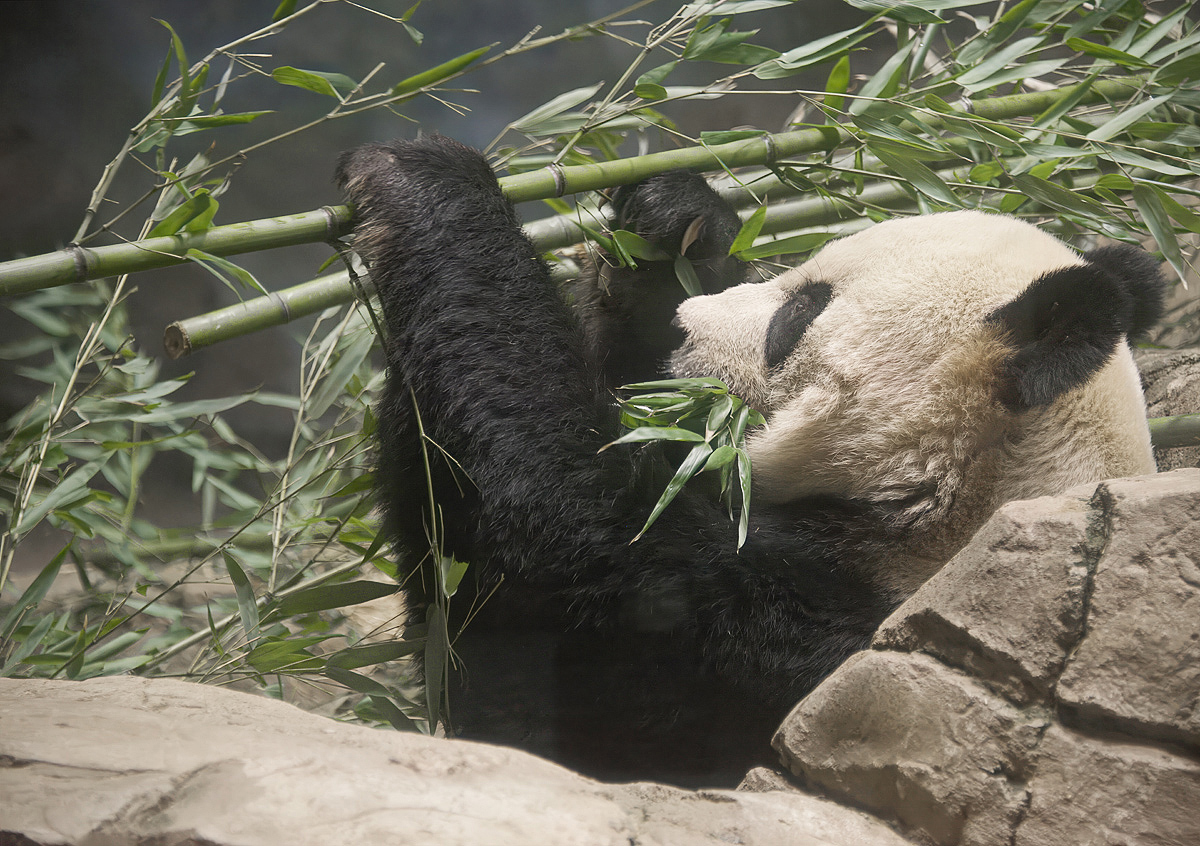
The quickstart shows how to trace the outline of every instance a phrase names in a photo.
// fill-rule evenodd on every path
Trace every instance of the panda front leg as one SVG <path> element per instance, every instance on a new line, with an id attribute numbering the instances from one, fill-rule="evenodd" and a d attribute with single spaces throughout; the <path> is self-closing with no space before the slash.
<path id="1" fill-rule="evenodd" d="M 581 323 L 587 355 L 611 387 L 665 377 L 669 357 L 684 340 L 683 330 L 674 324 L 675 312 L 687 295 L 683 278 L 690 268 L 702 293 L 713 294 L 744 281 L 744 265 L 728 253 L 742 223 L 733 209 L 698 174 L 674 170 L 613 191 L 613 229 L 632 231 L 666 254 L 664 259 L 637 258 L 637 267 L 628 267 L 596 248 L 578 278 L 570 283 L 569 293 Z"/>
<path id="2" fill-rule="evenodd" d="M 727 784 L 767 749 L 773 721 L 809 687 L 868 637 L 881 615 L 881 607 L 839 568 L 836 550 L 824 549 L 821 532 L 787 515 L 753 514 L 751 536 L 739 553 L 732 525 L 719 505 L 685 489 L 642 539 L 630 544 L 661 491 L 644 480 L 663 476 L 644 467 L 657 461 L 652 450 L 599 449 L 617 436 L 618 425 L 610 394 L 586 359 L 577 326 L 482 155 L 447 139 L 428 139 L 360 148 L 342 157 L 337 177 L 357 215 L 357 241 L 378 290 L 386 324 L 388 377 L 380 415 L 391 418 L 380 430 L 380 503 L 399 550 L 421 557 L 423 491 L 411 408 L 419 412 L 436 464 L 433 473 L 445 552 L 467 562 L 484 590 L 500 585 L 460 642 L 476 701 L 504 702 L 499 711 L 526 710 L 508 723 L 483 716 L 476 736 L 516 742 L 605 778 L 658 778 L 689 784 Z M 539 744 L 537 720 L 551 727 Z"/>

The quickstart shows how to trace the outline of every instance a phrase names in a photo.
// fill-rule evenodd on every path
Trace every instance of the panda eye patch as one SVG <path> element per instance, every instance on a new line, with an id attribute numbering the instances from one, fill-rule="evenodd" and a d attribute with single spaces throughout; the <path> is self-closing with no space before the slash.
<path id="1" fill-rule="evenodd" d="M 764 351 L 767 368 L 774 368 L 790 354 L 802 338 L 809 326 L 827 307 L 832 297 L 832 287 L 827 283 L 817 281 L 789 294 L 787 301 L 772 316 L 767 332 Z"/>

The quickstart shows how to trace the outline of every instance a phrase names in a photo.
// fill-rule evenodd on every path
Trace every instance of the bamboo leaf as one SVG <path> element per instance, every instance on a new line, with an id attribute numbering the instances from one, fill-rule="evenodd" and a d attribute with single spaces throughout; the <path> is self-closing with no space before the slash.
<path id="1" fill-rule="evenodd" d="M 779 255 L 784 255 L 810 252 L 835 237 L 835 233 L 823 232 L 813 232 L 783 238 L 763 243 L 741 252 L 738 257 L 744 261 L 753 261 Z"/>
<path id="2" fill-rule="evenodd" d="M 253 647 L 246 655 L 246 662 L 263 674 L 283 671 L 296 672 L 311 672 L 325 670 L 325 662 L 309 651 L 308 647 L 335 636 L 333 635 L 284 638 L 268 637 Z"/>
<path id="3" fill-rule="evenodd" d="M 849 54 L 840 58 L 831 71 L 825 85 L 824 106 L 830 110 L 839 111 L 843 108 L 845 101 L 844 95 L 848 92 L 850 77 L 850 69 Z"/>
<path id="4" fill-rule="evenodd" d="M 671 259 L 670 255 L 660 248 L 635 233 L 625 230 L 616 230 L 611 234 L 623 255 L 635 259 L 642 259 L 652 261 L 663 261 Z"/>
<path id="5" fill-rule="evenodd" d="M 1138 57 L 1106 45 L 1098 44 L 1079 38 L 1071 38 L 1066 41 L 1066 47 L 1091 56 L 1115 63 L 1122 66 L 1140 69 L 1152 67 L 1150 63 Z"/>
<path id="6" fill-rule="evenodd" d="M 312 92 L 339 99 L 342 93 L 352 91 L 358 84 L 346 75 L 338 73 L 331 73 L 301 69 L 289 66 L 282 66 L 272 71 L 271 75 L 274 80 L 285 85 L 303 88 Z"/>
<path id="7" fill-rule="evenodd" d="M 434 85 L 460 72 L 489 51 L 491 47 L 483 47 L 461 55 L 402 81 L 394 86 L 390 91 L 391 96 L 397 97 L 419 93 L 423 89 Z"/>
<path id="8" fill-rule="evenodd" d="M 806 68 L 847 52 L 853 47 L 871 37 L 875 31 L 864 27 L 846 30 L 813 41 L 789 51 L 753 70 L 755 76 L 764 79 L 770 79 L 790 76 Z"/>
<path id="9" fill-rule="evenodd" d="M 737 549 L 740 549 L 744 544 L 748 536 L 748 526 L 751 498 L 751 461 L 748 452 L 743 448 L 739 447 L 736 451 L 738 457 L 737 468 L 741 498 L 741 504 L 739 520 Z"/>
<path id="10" fill-rule="evenodd" d="M 1090 218 L 1106 218 L 1108 213 L 1103 206 L 1095 201 L 1032 174 L 1020 174 L 1012 177 L 1014 183 L 1024 195 L 1053 208 Z"/>
<path id="11" fill-rule="evenodd" d="M 1140 183 L 1133 186 L 1133 197 L 1138 209 L 1164 257 L 1183 281 L 1187 278 L 1187 268 L 1172 226 L 1159 197 L 1159 189 Z"/>
<path id="12" fill-rule="evenodd" d="M 424 648 L 424 641 L 419 639 L 407 639 L 400 641 L 389 641 L 349 647 L 332 654 L 326 660 L 327 667 L 335 667 L 349 670 L 384 663 L 415 654 Z"/>
<path id="13" fill-rule="evenodd" d="M 704 442 L 704 436 L 690 430 L 669 426 L 655 427 L 637 427 L 601 448 L 600 452 L 616 444 L 633 443 L 641 443 L 655 441 L 699 442 Z"/>
<path id="14" fill-rule="evenodd" d="M 676 276 L 688 297 L 703 295 L 703 289 L 691 261 L 681 254 L 674 258 L 674 269 Z"/>
<path id="15" fill-rule="evenodd" d="M 702 442 L 695 445 L 681 464 L 671 481 L 669 482 L 642 528 L 631 542 L 635 542 L 642 537 L 683 488 L 686 483 L 702 469 L 712 451 L 712 447 L 707 443 Z"/>
<path id="16" fill-rule="evenodd" d="M 899 155 L 880 145 L 870 145 L 871 150 L 888 168 L 901 177 L 923 194 L 938 202 L 954 207 L 962 207 L 962 202 L 934 171 L 918 161 Z"/>
<path id="17" fill-rule="evenodd" d="M 234 586 L 239 613 L 243 630 L 248 642 L 252 644 L 260 637 L 260 621 L 258 608 L 253 589 L 247 576 L 232 554 L 224 550 L 222 553 L 231 581 Z"/>
<path id="18" fill-rule="evenodd" d="M 173 236 L 186 227 L 191 231 L 201 231 L 210 227 L 219 205 L 207 189 L 199 189 L 195 194 L 177 207 L 150 231 L 149 237 Z"/>
<path id="19" fill-rule="evenodd" d="M 180 72 L 180 90 L 179 97 L 181 107 L 186 102 L 195 98 L 191 90 L 192 86 L 186 54 L 182 41 L 169 23 L 160 19 L 154 19 L 160 24 L 166 28 L 170 34 L 172 45 Z M 187 111 L 191 107 L 184 107 L 183 111 Z"/>
<path id="20" fill-rule="evenodd" d="M 272 16 L 272 22 L 277 22 L 293 14 L 295 10 L 298 0 L 282 0 L 276 8 Z"/>
<path id="21" fill-rule="evenodd" d="M 11 608 L 9 608 L 0 624 L 0 642 L 12 637 L 26 613 L 35 609 L 42 601 L 57 578 L 61 565 L 73 545 L 69 543 L 59 551 L 26 588 Z"/>
<path id="22" fill-rule="evenodd" d="M 394 584 L 365 580 L 334 584 L 320 585 L 293 593 L 280 601 L 272 610 L 275 615 L 285 617 L 352 606 L 395 594 L 399 587 Z"/>
<path id="23" fill-rule="evenodd" d="M 1087 134 L 1088 139 L 1094 141 L 1104 141 L 1110 139 L 1160 106 L 1171 100 L 1173 95 L 1165 94 L 1137 104 L 1126 109 L 1104 124 Z"/>
<path id="24" fill-rule="evenodd" d="M 753 246 L 754 242 L 758 237 L 766 218 L 767 210 L 765 206 L 761 206 L 749 216 L 740 229 L 729 250 L 729 255 L 737 255 Z"/>
<path id="25" fill-rule="evenodd" d="M 522 132 L 531 132 L 536 130 L 546 121 L 550 118 L 555 117 L 591 99 L 602 87 L 603 83 L 598 83 L 592 86 L 575 89 L 560 95 L 511 123 L 513 129 Z"/>
<path id="26" fill-rule="evenodd" d="M 737 452 L 735 448 L 727 444 L 715 449 L 708 458 L 701 472 L 705 472 L 722 468 L 728 465 L 737 458 Z"/>
<path id="27" fill-rule="evenodd" d="M 233 290 L 236 290 L 221 271 L 225 271 L 230 274 L 245 287 L 259 292 L 264 295 L 269 294 L 266 290 L 250 272 L 226 259 L 191 247 L 186 253 L 186 257 L 192 260 L 206 269 Z"/>

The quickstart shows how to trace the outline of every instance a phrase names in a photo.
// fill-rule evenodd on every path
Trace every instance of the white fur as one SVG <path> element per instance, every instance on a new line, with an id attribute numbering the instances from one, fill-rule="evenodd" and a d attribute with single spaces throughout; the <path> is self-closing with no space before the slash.
<path id="1" fill-rule="evenodd" d="M 1076 253 L 1052 236 L 1014 218 L 964 211 L 895 220 L 831 243 L 814 258 L 768 282 L 742 285 L 720 294 L 688 299 L 678 313 L 689 340 L 672 361 L 678 375 L 717 375 L 768 417 L 768 426 L 749 441 L 758 502 L 785 503 L 802 496 L 824 494 L 892 505 L 905 528 L 902 542 L 882 561 L 864 563 L 900 593 L 910 592 L 959 549 L 996 507 L 1009 500 L 1056 493 L 1082 482 L 1154 471 L 1139 379 L 1125 343 L 1091 381 L 1048 406 L 1015 415 L 996 400 L 995 385 L 1010 350 L 987 315 L 1016 296 L 1045 272 L 1083 263 Z M 832 286 L 833 298 L 785 362 L 768 372 L 762 350 L 770 319 L 792 289 L 820 281 Z"/>

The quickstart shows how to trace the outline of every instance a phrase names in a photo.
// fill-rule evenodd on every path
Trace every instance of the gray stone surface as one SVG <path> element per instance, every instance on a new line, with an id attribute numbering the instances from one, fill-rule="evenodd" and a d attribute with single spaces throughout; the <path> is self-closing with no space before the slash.
<path id="1" fill-rule="evenodd" d="M 1135 360 L 1142 376 L 1148 416 L 1158 417 L 1200 413 L 1200 348 L 1174 350 L 1135 350 Z M 1155 450 L 1155 459 L 1159 472 L 1188 467 L 1200 467 L 1200 446 Z"/>
<path id="2" fill-rule="evenodd" d="M 1102 724 L 1133 735 L 1179 743 L 1200 751 L 1200 489 L 1198 471 L 1179 471 L 1169 474 L 1103 482 L 1097 490 L 1096 505 L 1103 511 L 1108 541 L 1098 562 L 1091 592 L 1087 634 L 1073 654 L 1059 682 L 1056 695 L 1071 720 Z"/>
<path id="3" fill-rule="evenodd" d="M 117 677 L 80 682 L 0 680 L 0 842 L 93 846 L 186 844 L 357 846 L 387 843 L 478 846 L 561 844 L 775 844 L 797 846 L 905 846 L 909 842 L 863 813 L 799 793 L 690 792 L 657 785 L 604 785 L 515 750 L 347 725 L 306 713 L 284 703 L 219 688 L 173 681 Z"/>
<path id="4" fill-rule="evenodd" d="M 795 709 L 776 736 L 777 748 L 802 787 L 867 808 L 924 841 L 944 846 L 1007 844 L 1018 846 L 1200 845 L 1200 476 L 1195 469 L 1102 483 L 1090 490 L 1006 506 L 951 563 L 883 625 L 870 651 L 848 661 Z"/>
<path id="5" fill-rule="evenodd" d="M 1012 846 L 1108 846 L 1127 844 L 1139 846 L 1192 846 L 1200 842 L 1200 762 L 1151 746 L 1090 737 L 1055 726 L 1048 731 L 1040 747 L 1029 783 L 1030 807 L 1016 831 Z"/>
<path id="6" fill-rule="evenodd" d="M 1028 798 L 1023 787 L 1024 765 L 1049 721 L 1043 710 L 1022 710 L 995 696 L 969 678 L 924 655 L 865 651 L 854 657 L 796 708 L 776 734 L 775 745 L 791 772 L 806 785 L 853 802 L 933 838 L 934 842 L 988 846 L 1007 842 Z"/>
<path id="7" fill-rule="evenodd" d="M 927 652 L 951 666 L 962 668 L 1019 703 L 1044 701 L 1081 633 L 1089 568 L 1095 561 L 1097 540 L 1088 526 L 1093 517 L 1085 497 L 1045 497 L 1004 505 L 961 552 L 882 625 L 875 638 L 875 648 Z"/>

